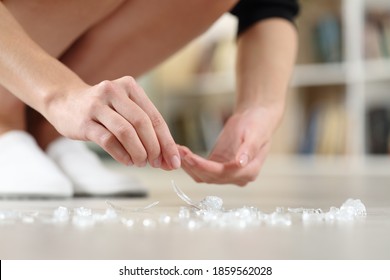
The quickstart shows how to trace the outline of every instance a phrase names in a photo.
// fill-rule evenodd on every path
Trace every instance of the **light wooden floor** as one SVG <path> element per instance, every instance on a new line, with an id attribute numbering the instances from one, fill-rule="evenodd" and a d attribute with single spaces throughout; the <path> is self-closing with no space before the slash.
<path id="1" fill-rule="evenodd" d="M 390 166 L 387 162 L 377 161 L 369 162 L 357 168 L 348 162 L 326 160 L 320 163 L 309 160 L 290 160 L 269 158 L 261 175 L 256 182 L 245 188 L 197 184 L 181 171 L 165 172 L 148 168 L 128 170 L 122 166 L 110 165 L 120 172 L 126 172 L 131 176 L 136 176 L 150 191 L 148 198 L 113 198 L 109 201 L 127 207 L 143 207 L 155 201 L 160 201 L 159 205 L 144 212 L 127 214 L 130 216 L 157 221 L 162 214 L 177 215 L 180 207 L 184 205 L 171 188 L 170 182 L 172 178 L 193 200 L 199 200 L 208 195 L 216 195 L 223 198 L 225 208 L 236 208 L 244 206 L 254 206 L 265 212 L 272 212 L 277 207 L 299 207 L 328 209 L 332 206 L 338 207 L 348 198 L 360 198 L 366 206 L 368 213 L 367 217 L 348 223 L 304 223 L 296 220 L 291 226 L 278 226 L 264 225 L 240 230 L 232 229 L 203 228 L 192 230 L 174 223 L 147 228 L 141 226 L 129 228 L 118 222 L 98 224 L 90 227 L 81 228 L 68 223 L 62 224 L 26 223 L 0 224 L 0 259 L 390 259 Z M 37 211 L 41 213 L 50 213 L 59 206 L 74 208 L 83 206 L 91 208 L 95 211 L 102 211 L 106 208 L 105 199 L 91 198 L 75 198 L 67 200 L 0 200 L 0 210 Z"/>

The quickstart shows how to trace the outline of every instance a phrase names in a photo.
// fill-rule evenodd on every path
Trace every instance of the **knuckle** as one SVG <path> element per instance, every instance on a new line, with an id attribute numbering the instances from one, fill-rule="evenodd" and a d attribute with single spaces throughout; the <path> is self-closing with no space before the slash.
<path id="1" fill-rule="evenodd" d="M 161 151 L 159 145 L 151 145 L 151 146 L 148 150 L 149 157 L 150 159 L 154 159 L 158 157 L 160 155 Z"/>
<path id="2" fill-rule="evenodd" d="M 101 134 L 97 136 L 97 142 L 103 149 L 108 150 L 109 150 L 113 143 L 115 139 L 115 136 L 112 134 L 108 132 L 104 132 L 106 133 L 101 133 Z"/>
<path id="3" fill-rule="evenodd" d="M 115 86 L 114 82 L 107 80 L 105 80 L 101 82 L 100 83 L 98 86 L 101 93 L 108 93 L 113 91 L 115 87 Z"/>
<path id="4" fill-rule="evenodd" d="M 132 85 L 137 84 L 135 78 L 131 76 L 124 76 L 124 80 L 127 84 Z"/>
<path id="5" fill-rule="evenodd" d="M 92 99 L 87 107 L 86 112 L 87 116 L 92 116 L 101 109 L 101 104 L 99 100 L 94 98 L 95 99 Z"/>
<path id="6" fill-rule="evenodd" d="M 133 126 L 137 128 L 141 128 L 146 126 L 147 125 L 149 121 L 148 122 L 148 117 L 147 119 L 144 115 L 140 115 L 136 117 L 135 117 L 133 121 L 132 122 Z"/>
<path id="7" fill-rule="evenodd" d="M 106 102 L 113 99 L 118 93 L 117 86 L 114 82 L 106 80 L 100 83 L 97 91 L 95 97 L 95 99 L 97 103 Z"/>
<path id="8" fill-rule="evenodd" d="M 161 145 L 161 149 L 164 151 L 173 152 L 171 153 L 176 153 L 177 149 L 177 147 L 174 141 L 168 140 L 170 141 L 163 142 Z"/>
<path id="9" fill-rule="evenodd" d="M 244 181 L 246 182 L 243 181 L 238 182 L 236 183 L 239 187 L 243 187 L 247 186 L 248 182 Z"/>
<path id="10" fill-rule="evenodd" d="M 246 186 L 250 183 L 255 181 L 257 178 L 257 174 L 256 174 L 250 173 L 252 174 L 248 174 L 244 176 L 237 181 L 236 182 L 237 185 L 241 187 L 245 187 Z"/>
<path id="11" fill-rule="evenodd" d="M 151 116 L 151 122 L 153 127 L 156 128 L 163 126 L 164 126 L 165 122 L 162 117 L 162 116 L 158 114 Z"/>
<path id="12" fill-rule="evenodd" d="M 124 163 L 128 162 L 129 156 L 127 153 L 120 153 L 120 154 L 115 156 L 116 159 L 120 162 L 124 162 Z"/>
<path id="13" fill-rule="evenodd" d="M 97 142 L 96 140 L 97 138 L 97 132 L 95 128 L 96 127 L 93 121 L 89 120 L 82 120 L 80 123 L 79 130 L 83 132 L 83 135 L 86 140 Z"/>
<path id="14" fill-rule="evenodd" d="M 252 174 L 250 175 L 249 175 L 245 178 L 248 183 L 251 182 L 255 181 L 257 177 L 256 175 Z"/>
<path id="15" fill-rule="evenodd" d="M 247 174 L 243 180 L 247 183 L 253 182 L 257 179 L 257 175 L 255 174 Z"/>
<path id="16" fill-rule="evenodd" d="M 129 130 L 127 126 L 125 125 L 120 125 L 116 128 L 116 132 L 115 133 L 119 139 L 124 139 L 128 134 L 129 136 Z"/>
<path id="17" fill-rule="evenodd" d="M 249 179 L 246 181 L 250 182 L 254 182 L 257 178 L 257 174 L 250 174 L 247 179 Z"/>
<path id="18" fill-rule="evenodd" d="M 100 133 L 92 130 L 91 128 L 86 134 L 88 135 L 87 139 L 94 142 L 100 146 L 100 147 L 106 151 L 111 154 L 110 150 L 111 152 L 112 145 L 114 142 L 114 137 L 111 133 L 107 132 Z"/>
<path id="19" fill-rule="evenodd" d="M 134 162 L 137 166 L 143 166 L 147 159 L 147 155 L 146 152 L 142 151 L 138 151 L 136 154 L 132 154 L 132 158 Z"/>
<path id="20" fill-rule="evenodd" d="M 204 179 L 204 182 L 208 184 L 222 184 L 224 183 L 220 181 L 212 178 L 208 178 Z"/>
<path id="21" fill-rule="evenodd" d="M 202 183 L 203 182 L 200 178 L 196 177 L 193 177 L 194 181 L 197 183 Z"/>
<path id="22" fill-rule="evenodd" d="M 123 78 L 123 84 L 124 88 L 127 92 L 132 93 L 137 92 L 138 86 L 138 85 L 135 79 L 131 76 L 126 76 L 124 77 Z"/>
<path id="23" fill-rule="evenodd" d="M 85 136 L 85 140 L 93 141 L 97 144 L 109 154 L 116 160 L 120 162 L 127 163 L 129 159 L 129 155 L 126 151 L 122 149 L 118 149 L 117 140 L 115 136 L 111 132 L 98 129 L 96 125 L 93 124 L 93 122 L 86 122 L 84 132 Z"/>

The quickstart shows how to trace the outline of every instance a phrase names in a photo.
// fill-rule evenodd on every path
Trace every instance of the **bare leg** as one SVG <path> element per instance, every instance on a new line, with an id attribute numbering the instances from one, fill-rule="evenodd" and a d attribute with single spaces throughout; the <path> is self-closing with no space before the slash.
<path id="1" fill-rule="evenodd" d="M 6 132 L 13 130 L 26 130 L 25 117 L 25 108 L 24 104 L 11 94 L 4 88 L 0 86 L 0 134 L 1 135 Z"/>
<path id="2" fill-rule="evenodd" d="M 29 107 L 26 107 L 26 128 L 29 133 L 33 135 L 40 147 L 45 151 L 48 145 L 61 136 L 59 132 L 55 129 L 53 125 L 46 120 L 40 113 Z"/>
<path id="3" fill-rule="evenodd" d="M 185 1 L 179 0 L 150 1 L 140 0 L 133 0 L 127 2 L 108 17 L 95 26 L 74 44 L 62 58 L 62 61 L 79 75 L 88 83 L 96 83 L 106 79 L 113 79 L 124 75 L 139 76 L 158 64 L 203 32 L 224 13 L 231 9 L 238 0 L 189 0 Z"/>

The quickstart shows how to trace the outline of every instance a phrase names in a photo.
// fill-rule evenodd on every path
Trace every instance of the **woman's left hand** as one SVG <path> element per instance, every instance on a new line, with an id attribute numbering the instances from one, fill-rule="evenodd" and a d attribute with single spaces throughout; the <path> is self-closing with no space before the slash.
<path id="1" fill-rule="evenodd" d="M 228 120 L 217 140 L 216 145 L 207 159 L 201 157 L 191 152 L 187 147 L 179 146 L 179 150 L 182 160 L 182 167 L 196 182 L 200 182 L 220 184 L 235 184 L 240 186 L 244 186 L 256 179 L 266 158 L 270 147 L 272 135 L 281 118 L 282 111 L 274 108 L 258 107 L 247 109 L 243 111 L 234 113 Z"/>

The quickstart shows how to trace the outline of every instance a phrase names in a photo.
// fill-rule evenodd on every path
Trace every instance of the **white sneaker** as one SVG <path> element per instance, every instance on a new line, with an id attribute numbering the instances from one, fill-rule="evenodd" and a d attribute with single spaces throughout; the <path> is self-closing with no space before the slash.
<path id="1" fill-rule="evenodd" d="M 56 198 L 71 197 L 73 193 L 72 183 L 60 170 L 52 160 L 47 157 L 37 144 L 34 138 L 26 132 L 22 131 L 10 131 L 0 136 L 0 197 L 35 197 Z"/>
<path id="2" fill-rule="evenodd" d="M 59 167 L 68 177 L 73 182 L 75 195 L 86 196 L 145 196 L 147 193 L 146 189 L 133 179 L 126 175 L 117 173 L 107 168 L 102 162 L 97 155 L 86 146 L 84 142 L 69 139 L 61 137 L 50 144 L 46 151 L 49 157 L 56 162 Z"/>

